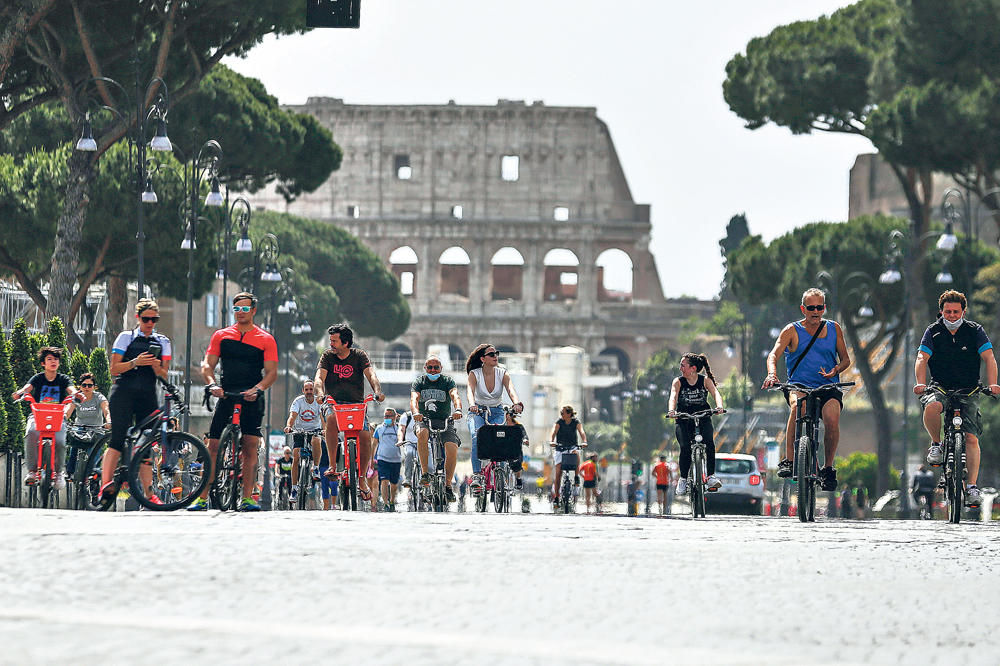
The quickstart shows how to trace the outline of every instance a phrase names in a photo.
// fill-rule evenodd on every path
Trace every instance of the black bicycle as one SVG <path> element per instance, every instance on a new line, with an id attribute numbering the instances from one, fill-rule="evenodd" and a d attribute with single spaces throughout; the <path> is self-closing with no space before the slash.
<path id="1" fill-rule="evenodd" d="M 188 506 L 202 493 L 209 482 L 210 455 L 206 446 L 194 435 L 173 429 L 173 417 L 184 412 L 187 408 L 176 387 L 157 377 L 163 388 L 163 401 L 161 406 L 128 431 L 121 462 L 114 473 L 111 490 L 102 497 L 99 487 L 94 495 L 94 484 L 85 484 L 85 508 L 96 508 L 103 511 L 111 509 L 122 486 L 127 483 L 133 498 L 144 508 L 156 511 L 176 510 Z M 87 470 L 100 469 L 88 460 Z M 95 447 L 93 455 L 103 454 Z"/>
<path id="2" fill-rule="evenodd" d="M 691 463 L 688 475 L 688 490 L 693 518 L 706 517 L 707 473 L 707 460 L 706 447 L 700 429 L 700 423 L 703 418 L 711 418 L 712 414 L 723 413 L 724 410 L 710 409 L 692 413 L 677 412 L 673 419 L 678 420 L 688 420 L 693 422 L 694 440 L 691 444 Z"/>
<path id="3" fill-rule="evenodd" d="M 221 510 L 237 510 L 241 498 L 243 477 L 242 462 L 242 443 L 241 414 L 244 398 L 243 393 L 226 391 L 221 396 L 234 400 L 233 415 L 220 436 L 213 477 L 213 482 L 210 488 L 210 496 L 215 507 Z M 212 411 L 210 400 L 212 396 L 210 387 L 205 387 L 203 403 L 210 413 Z M 258 390 L 258 398 L 263 393 Z"/>
<path id="4" fill-rule="evenodd" d="M 101 508 L 99 503 L 103 454 L 110 437 L 110 432 L 102 426 L 93 426 L 72 424 L 68 427 L 66 441 L 70 457 L 75 458 L 72 476 L 72 483 L 74 490 L 71 503 L 72 508 L 80 510 L 97 510 Z"/>
<path id="5" fill-rule="evenodd" d="M 925 393 L 932 392 L 941 396 L 943 405 L 942 411 L 944 432 L 942 442 L 944 453 L 944 466 L 942 477 L 948 509 L 949 522 L 960 524 L 965 496 L 965 484 L 968 474 L 965 444 L 965 434 L 962 429 L 963 421 L 961 413 L 964 401 L 974 396 L 988 395 L 993 397 L 987 386 L 981 385 L 971 388 L 948 390 L 935 383 L 929 383 Z"/>
<path id="6" fill-rule="evenodd" d="M 441 425 L 440 429 L 436 429 L 434 422 L 430 419 L 425 419 L 429 432 L 429 439 L 428 443 L 430 456 L 429 460 L 432 470 L 431 482 L 428 489 L 429 501 L 432 510 L 436 512 L 446 512 L 449 504 L 446 492 L 448 481 L 445 477 L 445 454 L 442 436 L 448 429 L 448 421 L 440 421 Z"/>
<path id="7" fill-rule="evenodd" d="M 313 437 L 320 437 L 320 430 L 292 430 L 293 437 L 297 435 L 303 437 L 303 443 L 300 449 L 298 475 L 298 484 L 299 492 L 296 504 L 298 509 L 305 510 L 307 505 L 307 499 L 314 483 L 313 472 L 314 465 L 312 443 Z M 320 438 L 320 446 L 324 445 L 322 438 Z"/>
<path id="8" fill-rule="evenodd" d="M 559 493 L 558 497 L 559 503 L 554 512 L 557 513 L 561 510 L 564 514 L 575 512 L 577 494 L 576 490 L 576 484 L 570 481 L 570 473 L 573 472 L 574 478 L 578 477 L 579 455 L 580 449 L 587 446 L 586 442 L 568 445 L 550 442 L 550 446 L 560 453 L 561 479 L 555 479 L 555 485 Z"/>
<path id="9" fill-rule="evenodd" d="M 855 382 L 837 382 L 814 387 L 807 387 L 794 383 L 774 384 L 770 390 L 783 390 L 805 394 L 803 399 L 799 399 L 796 403 L 795 435 L 796 441 L 793 464 L 793 478 L 797 484 L 798 514 L 799 522 L 815 522 L 816 487 L 821 484 L 819 473 L 819 440 L 818 429 L 822 419 L 820 401 L 816 393 L 826 390 L 843 388 L 854 386 Z"/>
<path id="10" fill-rule="evenodd" d="M 408 477 L 409 486 L 408 507 L 409 511 L 418 512 L 426 510 L 428 502 L 423 487 L 420 482 L 422 475 L 422 469 L 419 461 L 419 457 L 414 451 L 411 471 Z M 407 442 L 407 446 L 411 445 Z"/>

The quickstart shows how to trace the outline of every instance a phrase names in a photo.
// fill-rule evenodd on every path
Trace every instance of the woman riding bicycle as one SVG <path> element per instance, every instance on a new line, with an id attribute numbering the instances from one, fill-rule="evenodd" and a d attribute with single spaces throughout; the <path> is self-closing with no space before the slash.
<path id="1" fill-rule="evenodd" d="M 80 376 L 78 385 L 82 396 L 78 401 L 68 404 L 64 413 L 67 420 L 75 411 L 76 415 L 75 425 L 94 430 L 101 428 L 110 429 L 111 424 L 108 400 L 102 393 L 96 390 L 96 385 L 94 375 L 88 372 Z M 67 475 L 72 478 L 80 449 L 73 445 L 76 440 L 70 430 L 69 441 L 71 448 L 67 462 Z"/>
<path id="2" fill-rule="evenodd" d="M 672 383 L 667 416 L 673 418 L 680 412 L 688 414 L 704 411 L 711 409 L 707 399 L 709 394 L 713 396 L 717 413 L 724 411 L 724 405 L 708 360 L 704 354 L 688 353 L 682 356 L 680 363 L 681 376 L 674 379 Z M 680 445 L 679 478 L 675 493 L 682 495 L 687 493 L 687 478 L 691 464 L 691 448 L 695 435 L 693 422 L 685 419 L 677 423 L 676 436 Z M 699 430 L 706 448 L 707 477 L 706 490 L 715 491 L 723 485 L 715 475 L 715 450 L 712 420 L 707 418 L 699 421 Z"/>
<path id="3" fill-rule="evenodd" d="M 558 507 L 559 487 L 562 470 L 562 454 L 576 452 L 580 445 L 586 446 L 587 438 L 581 423 L 575 417 L 575 411 L 572 406 L 566 405 L 561 409 L 560 419 L 555 422 L 549 440 L 555 444 L 553 452 L 553 462 L 555 466 L 555 473 L 552 488 L 553 504 Z M 578 486 L 579 480 L 578 474 L 573 482 Z M 578 434 L 580 443 L 578 444 Z"/>
<path id="4" fill-rule="evenodd" d="M 504 423 L 504 412 L 501 406 L 503 393 L 505 389 L 517 414 L 524 410 L 509 375 L 503 367 L 499 366 L 499 353 L 492 344 L 484 343 L 476 347 L 467 359 L 466 368 L 468 375 L 467 392 L 470 416 L 467 422 L 472 441 L 471 450 L 471 461 L 473 468 L 473 477 L 470 487 L 474 495 L 480 493 L 483 487 L 482 463 L 478 456 L 478 430 L 485 424 L 499 425 Z"/>
<path id="5" fill-rule="evenodd" d="M 112 425 L 112 435 L 102 461 L 102 495 L 110 493 L 117 487 L 113 482 L 114 473 L 121 458 L 128 429 L 158 409 L 156 386 L 156 376 L 166 379 L 171 357 L 170 339 L 154 330 L 160 317 L 157 303 L 150 299 L 141 299 L 135 306 L 137 325 L 134 329 L 122 331 L 113 343 L 110 367 L 110 373 L 116 377 L 109 399 L 109 408 Z M 151 470 L 144 464 L 140 472 L 147 487 L 151 482 Z"/>

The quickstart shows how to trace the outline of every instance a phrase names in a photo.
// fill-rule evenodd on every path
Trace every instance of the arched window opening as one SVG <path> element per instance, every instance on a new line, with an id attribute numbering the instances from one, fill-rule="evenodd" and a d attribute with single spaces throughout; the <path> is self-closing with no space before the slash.
<path id="1" fill-rule="evenodd" d="M 389 262 L 393 273 L 397 278 L 400 284 L 401 293 L 406 296 L 413 296 L 416 292 L 416 269 L 418 261 L 417 255 L 411 247 L 407 246 L 403 246 L 393 250 L 389 257 Z"/>
<path id="2" fill-rule="evenodd" d="M 386 369 L 395 370 L 411 370 L 414 356 L 412 350 L 406 344 L 400 343 L 394 343 L 386 350 L 385 355 L 384 364 Z"/>
<path id="3" fill-rule="evenodd" d="M 573 252 L 564 248 L 559 248 L 548 251 L 543 260 L 544 270 L 543 297 L 545 301 L 571 301 L 577 299 L 578 295 L 579 260 Z"/>
<path id="4" fill-rule="evenodd" d="M 633 295 L 633 262 L 627 253 L 619 249 L 608 249 L 601 253 L 596 260 L 598 283 L 598 301 L 603 302 L 631 302 Z"/>
<path id="5" fill-rule="evenodd" d="M 513 300 L 518 301 L 522 299 L 523 287 L 523 271 L 524 259 L 518 250 L 512 247 L 503 247 L 494 254 L 491 260 L 492 277 L 491 290 L 491 300 Z"/>
<path id="6" fill-rule="evenodd" d="M 444 250 L 439 259 L 440 268 L 439 281 L 440 286 L 439 293 L 443 295 L 456 296 L 467 299 L 469 295 L 469 265 L 471 261 L 466 251 L 460 247 L 454 246 Z"/>

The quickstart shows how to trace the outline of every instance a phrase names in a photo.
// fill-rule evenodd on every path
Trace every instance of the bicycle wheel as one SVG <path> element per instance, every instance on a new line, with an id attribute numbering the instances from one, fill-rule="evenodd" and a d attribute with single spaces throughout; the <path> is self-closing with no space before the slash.
<path id="1" fill-rule="evenodd" d="M 811 509 L 814 505 L 815 489 L 812 483 L 811 472 L 813 467 L 812 450 L 808 436 L 802 436 L 799 441 L 798 446 L 796 484 L 797 482 L 798 516 L 800 522 L 809 522 Z"/>
<path id="2" fill-rule="evenodd" d="M 52 469 L 54 466 L 51 461 L 52 449 L 52 442 L 46 442 L 42 448 L 42 454 L 40 462 L 40 467 L 42 471 L 38 486 L 39 501 L 42 509 L 49 508 L 49 504 L 51 497 L 53 484 L 52 473 Z"/>
<path id="3" fill-rule="evenodd" d="M 301 510 L 306 510 L 307 496 L 309 489 L 309 482 L 311 478 L 311 468 L 307 459 L 300 460 L 299 471 L 299 491 L 296 509 Z"/>
<path id="4" fill-rule="evenodd" d="M 110 436 L 106 435 L 99 440 L 88 449 L 81 452 L 75 472 L 74 483 L 76 487 L 75 507 L 80 510 L 97 510 L 101 508 L 100 500 L 101 470 L 103 457 L 107 442 Z"/>
<path id="5" fill-rule="evenodd" d="M 166 433 L 165 438 L 152 439 L 142 444 L 133 454 L 128 469 L 128 480 L 133 496 L 140 505 L 150 510 L 165 511 L 181 509 L 191 504 L 204 490 L 209 483 L 210 453 L 200 439 L 188 433 L 174 431 Z M 152 474 L 151 487 L 145 488 L 140 476 L 143 466 L 147 466 Z"/>
<path id="6" fill-rule="evenodd" d="M 358 447 L 356 438 L 352 438 L 345 443 L 345 462 L 347 465 L 349 482 L 348 485 L 348 501 L 351 511 L 357 511 L 359 502 L 359 474 Z"/>
<path id="7" fill-rule="evenodd" d="M 214 478 L 210 492 L 214 504 L 221 510 L 235 510 L 239 501 L 240 490 L 237 486 L 239 481 L 239 446 L 238 429 L 229 424 L 223 431 L 220 437 L 215 464 Z"/>
<path id="8" fill-rule="evenodd" d="M 964 481 L 965 477 L 964 452 L 964 436 L 962 432 L 959 432 L 954 435 L 953 474 L 951 480 L 952 487 L 951 494 L 953 499 L 950 511 L 950 522 L 957 524 L 961 521 L 964 499 Z"/>
<path id="9" fill-rule="evenodd" d="M 699 446 L 692 446 L 692 456 L 690 478 L 690 487 L 689 491 L 691 498 L 692 515 L 696 518 L 700 518 L 705 517 L 705 469 L 703 449 Z"/>
<path id="10" fill-rule="evenodd" d="M 505 473 L 501 465 L 494 466 L 493 475 L 494 494 L 493 498 L 494 508 L 496 513 L 504 513 L 506 510 L 506 504 L 507 494 Z"/>

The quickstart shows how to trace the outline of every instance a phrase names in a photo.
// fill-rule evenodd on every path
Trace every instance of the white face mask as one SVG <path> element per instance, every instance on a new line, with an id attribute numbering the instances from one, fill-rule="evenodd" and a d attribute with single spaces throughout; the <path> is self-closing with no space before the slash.
<path id="1" fill-rule="evenodd" d="M 964 317 L 960 317 L 959 319 L 954 322 L 950 322 L 950 321 L 941 317 L 947 329 L 951 332 L 955 331 L 965 322 Z"/>

